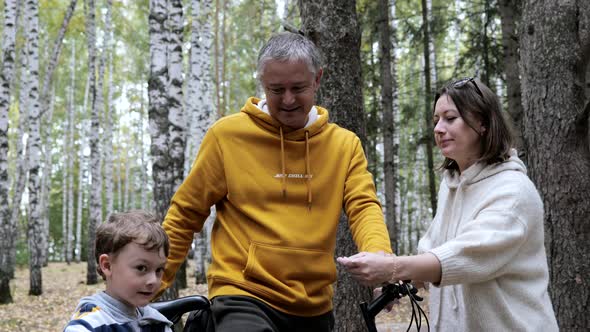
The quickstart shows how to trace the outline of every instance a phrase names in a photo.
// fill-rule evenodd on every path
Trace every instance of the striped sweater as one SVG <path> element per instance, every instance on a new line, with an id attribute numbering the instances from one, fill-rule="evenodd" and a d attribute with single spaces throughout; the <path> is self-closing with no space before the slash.
<path id="1" fill-rule="evenodd" d="M 82 298 L 79 303 L 70 321 L 64 329 L 64 332 L 94 331 L 107 332 L 131 331 L 136 332 L 172 332 L 171 327 L 172 323 L 156 310 L 148 306 L 137 308 L 131 308 L 110 296 L 104 292 L 100 292 L 92 296 Z"/>

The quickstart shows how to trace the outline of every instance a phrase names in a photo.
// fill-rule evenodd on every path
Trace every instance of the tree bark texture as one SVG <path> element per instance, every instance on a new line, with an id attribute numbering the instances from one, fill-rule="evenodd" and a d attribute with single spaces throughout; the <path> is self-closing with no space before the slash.
<path id="1" fill-rule="evenodd" d="M 525 153 L 527 148 L 523 146 L 523 141 L 522 137 L 523 133 L 523 112 L 521 98 L 521 93 L 519 69 L 519 38 L 518 31 L 519 31 L 522 9 L 522 4 L 520 0 L 499 0 L 499 11 L 501 19 L 502 35 L 502 42 L 504 54 L 503 63 L 506 82 L 508 107 L 507 112 L 511 120 L 516 140 L 516 147 L 519 152 Z"/>
<path id="2" fill-rule="evenodd" d="M 51 128 L 50 124 L 52 123 L 55 103 L 54 101 L 55 89 L 52 89 L 49 100 L 50 100 L 47 112 L 43 112 L 42 120 L 44 119 L 43 129 L 44 147 L 44 154 L 43 156 L 44 160 L 42 173 L 43 173 L 41 184 L 41 206 L 43 225 L 43 234 L 42 239 L 43 255 L 42 262 L 44 267 L 48 265 L 49 249 L 49 213 L 50 187 L 52 171 L 52 155 L 51 151 L 52 141 Z"/>
<path id="3" fill-rule="evenodd" d="M 8 166 L 8 136 L 10 99 L 11 93 L 11 85 L 14 74 L 17 4 L 17 0 L 4 0 L 4 22 L 2 37 L 2 67 L 0 73 L 0 304 L 11 303 L 12 301 L 9 282 L 11 275 L 10 271 L 11 267 L 8 263 L 10 250 L 9 241 L 10 233 L 10 216 L 11 212 L 8 199 L 9 191 Z"/>
<path id="4" fill-rule="evenodd" d="M 19 111 L 18 129 L 17 129 L 15 146 L 16 154 L 16 166 L 12 188 L 13 192 L 11 204 L 11 213 L 9 225 L 9 231 L 6 244 L 9 249 L 9 256 L 7 264 L 10 270 L 11 278 L 14 278 L 15 267 L 16 263 L 16 240 L 18 237 L 18 229 L 19 219 L 21 215 L 21 207 L 22 197 L 27 183 L 28 169 L 27 160 L 28 152 L 23 144 L 23 136 L 28 136 L 29 128 L 29 109 L 28 105 L 29 101 L 29 83 L 31 79 L 29 74 L 28 57 L 28 45 L 21 46 L 19 62 L 20 66 L 19 70 L 20 76 L 16 79 L 20 79 L 18 99 Z M 17 25 L 23 24 L 21 18 L 17 16 Z"/>
<path id="5" fill-rule="evenodd" d="M 101 161 L 98 132 L 100 127 L 99 122 L 99 111 L 97 107 L 97 95 L 101 94 L 99 89 L 97 93 L 96 77 L 95 73 L 96 69 L 96 49 L 95 4 L 95 0 L 86 0 L 86 30 L 88 49 L 88 72 L 89 88 L 88 103 L 91 114 L 91 124 L 89 142 L 91 152 L 90 156 L 91 182 L 90 189 L 90 214 L 88 224 L 88 244 L 94 244 L 96 237 L 96 227 L 102 220 L 102 210 Z M 88 245 L 87 252 L 87 284 L 92 285 L 98 282 L 97 264 L 95 258 L 95 249 L 93 245 Z"/>
<path id="6" fill-rule="evenodd" d="M 392 69 L 395 69 L 392 54 L 392 35 L 389 16 L 389 0 L 379 0 L 378 7 L 378 11 L 381 16 L 378 22 L 380 54 L 381 90 L 381 99 L 383 115 L 382 127 L 383 133 L 383 163 L 385 202 L 385 218 L 389 233 L 392 249 L 396 254 L 398 251 L 398 233 L 396 213 L 396 179 L 394 139 L 395 128 L 394 123 L 394 91 L 397 87 L 395 76 L 393 76 Z"/>
<path id="7" fill-rule="evenodd" d="M 318 95 L 317 103 L 329 109 L 331 121 L 356 133 L 365 146 L 366 141 L 365 120 L 363 104 L 360 50 L 360 31 L 356 11 L 356 0 L 329 0 L 311 1 L 299 0 L 304 33 L 320 48 L 324 58 L 324 72 Z M 336 320 L 335 331 L 361 331 L 365 329 L 362 316 L 358 306 L 359 301 L 368 300 L 371 293 L 369 289 L 352 280 L 347 272 L 338 267 L 338 280 L 335 286 L 334 299 L 334 312 Z M 337 236 L 336 256 L 349 256 L 356 253 L 357 249 L 352 239 L 348 226 L 347 219 L 343 213 L 339 224 Z"/>
<path id="8" fill-rule="evenodd" d="M 590 301 L 590 178 L 590 148 L 587 140 L 590 111 L 585 94 L 587 66 L 590 61 L 590 1 L 540 1 L 526 0 L 524 4 L 520 40 L 521 61 L 520 66 L 523 109 L 524 140 L 528 150 L 526 159 L 530 176 L 540 192 L 545 208 L 545 241 L 549 260 L 550 280 L 549 289 L 561 331 L 586 331 L 590 323 L 587 306 Z"/>
<path id="9" fill-rule="evenodd" d="M 178 0 L 151 0 L 149 21 L 150 31 L 150 51 L 151 61 L 148 85 L 150 133 L 152 138 L 151 151 L 153 163 L 152 170 L 154 182 L 154 200 L 156 213 L 162 221 L 166 214 L 171 198 L 183 179 L 185 143 L 182 84 L 182 37 L 183 29 L 182 2 Z M 163 295 L 163 299 L 177 298 L 178 294 L 175 281 L 175 286 L 168 289 Z M 186 282 L 182 270 L 177 275 L 177 281 L 179 276 Z"/>
<path id="10" fill-rule="evenodd" d="M 208 128 L 212 123 L 216 115 L 213 105 L 213 97 L 211 93 L 211 89 L 213 85 L 211 74 L 211 54 L 212 40 L 211 25 L 209 19 L 212 9 L 212 4 L 211 0 L 198 1 L 199 0 L 192 0 L 192 24 L 190 57 L 189 68 L 190 72 L 188 76 L 186 101 L 186 112 L 188 120 L 188 134 L 187 147 L 185 157 L 185 175 L 189 172 L 193 161 L 197 154 L 200 144 Z"/>
<path id="11" fill-rule="evenodd" d="M 105 32 L 103 42 L 103 57 L 107 57 L 108 67 L 107 96 L 106 107 L 104 110 L 103 122 L 104 128 L 104 136 L 102 140 L 102 147 L 104 158 L 104 172 L 105 194 L 106 214 L 114 213 L 114 209 L 113 160 L 113 113 L 115 109 L 113 97 L 113 52 L 112 19 L 112 0 L 106 0 L 107 4 L 105 22 Z"/>
<path id="12" fill-rule="evenodd" d="M 28 169 L 29 173 L 28 188 L 29 193 L 28 230 L 30 284 L 29 295 L 41 295 L 43 291 L 42 286 L 42 262 L 43 250 L 40 239 L 43 233 L 42 228 L 40 199 L 41 179 L 39 172 L 40 168 L 41 145 L 40 124 L 39 85 L 39 44 L 38 46 L 39 35 L 38 25 L 39 14 L 38 0 L 26 0 L 24 13 L 31 16 L 25 22 L 26 32 L 27 38 L 26 43 L 28 47 L 28 61 L 30 80 L 28 88 L 29 88 L 28 112 L 29 116 L 29 139 L 27 140 L 28 150 Z"/>
<path id="13" fill-rule="evenodd" d="M 74 145 L 75 134 L 75 101 L 76 81 L 75 73 L 76 71 L 76 61 L 75 44 L 72 42 L 71 67 L 71 81 L 69 94 L 68 121 L 68 131 L 66 140 L 67 151 L 66 156 L 68 156 L 67 161 L 63 166 L 67 166 L 67 172 L 64 172 L 64 180 L 67 173 L 68 182 L 67 195 L 67 236 L 65 239 L 65 244 L 66 252 L 65 259 L 68 264 L 72 261 L 74 234 L 73 230 L 74 222 L 74 155 L 75 143 Z"/>

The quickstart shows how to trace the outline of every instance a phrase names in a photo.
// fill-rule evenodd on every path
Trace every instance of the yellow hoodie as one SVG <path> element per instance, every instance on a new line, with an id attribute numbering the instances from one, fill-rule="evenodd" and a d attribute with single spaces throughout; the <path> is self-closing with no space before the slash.
<path id="1" fill-rule="evenodd" d="M 348 216 L 350 229 L 359 251 L 375 252 L 380 251 L 391 252 L 390 241 L 371 175 L 367 170 L 367 162 L 359 139 L 354 133 L 328 122 L 328 111 L 317 106 L 319 118 L 309 127 L 292 131 L 283 131 L 278 122 L 257 107 L 258 99 L 250 97 L 240 113 L 220 119 L 207 131 L 191 171 L 172 199 L 171 204 L 163 225 L 170 239 L 170 251 L 161 289 L 170 285 L 193 240 L 193 233 L 200 231 L 212 205 L 216 205 L 217 217 L 212 230 L 212 262 L 208 271 L 209 297 L 224 295 L 242 295 L 254 297 L 283 312 L 300 316 L 316 316 L 332 310 L 332 283 L 337 279 L 334 255 L 337 225 L 343 207 Z"/>

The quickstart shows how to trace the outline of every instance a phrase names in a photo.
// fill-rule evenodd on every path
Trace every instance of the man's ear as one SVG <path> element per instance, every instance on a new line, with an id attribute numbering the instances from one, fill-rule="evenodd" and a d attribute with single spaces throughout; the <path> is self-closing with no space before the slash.
<path id="1" fill-rule="evenodd" d="M 109 278 L 112 273 L 112 268 L 111 263 L 112 265 L 111 257 L 107 254 L 101 254 L 99 257 L 98 263 L 100 268 L 105 276 Z"/>
<path id="2" fill-rule="evenodd" d="M 316 88 L 318 88 L 320 84 L 321 78 L 323 74 L 323 68 L 319 68 L 317 74 L 316 72 L 315 80 Z"/>

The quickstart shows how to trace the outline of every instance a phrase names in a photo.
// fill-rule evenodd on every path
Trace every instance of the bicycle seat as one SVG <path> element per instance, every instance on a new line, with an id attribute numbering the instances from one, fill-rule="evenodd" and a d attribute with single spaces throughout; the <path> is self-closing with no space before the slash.
<path id="1" fill-rule="evenodd" d="M 183 314 L 192 311 L 196 310 L 200 310 L 209 308 L 210 304 L 209 300 L 206 297 L 198 295 L 194 295 L 166 301 L 161 301 L 148 304 L 153 308 L 157 310 L 161 313 L 167 318 L 174 323 L 178 322 Z"/>

